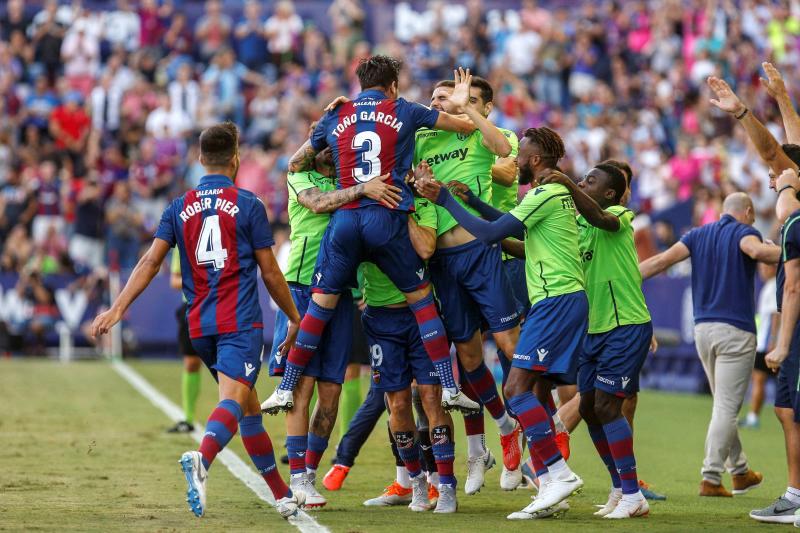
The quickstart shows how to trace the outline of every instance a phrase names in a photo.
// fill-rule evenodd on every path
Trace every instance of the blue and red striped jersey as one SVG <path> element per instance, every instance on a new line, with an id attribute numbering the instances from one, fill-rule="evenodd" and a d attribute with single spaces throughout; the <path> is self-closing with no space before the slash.
<path id="1" fill-rule="evenodd" d="M 401 98 L 390 100 L 381 90 L 367 90 L 360 93 L 355 99 L 328 112 L 318 123 L 311 137 L 311 146 L 319 152 L 329 145 L 332 149 L 337 173 L 337 188 L 344 189 L 366 182 L 375 177 L 391 173 L 391 183 L 402 190 L 402 200 L 396 209 L 406 211 L 414 211 L 414 199 L 412 191 L 404 181 L 411 166 L 414 152 L 415 132 L 421 128 L 433 128 L 438 118 L 439 112 L 416 103 L 409 102 Z M 342 206 L 345 210 L 379 203 L 369 198 L 362 198 Z"/>
<path id="2" fill-rule="evenodd" d="M 177 245 L 180 255 L 183 292 L 186 299 L 189 329 L 191 338 L 243 331 L 263 327 L 257 288 L 257 265 L 253 251 L 272 246 L 274 242 L 264 204 L 252 193 L 236 187 L 226 175 L 207 175 L 202 178 L 197 188 L 174 200 L 164 211 L 154 237 L 164 240 L 172 247 Z"/>

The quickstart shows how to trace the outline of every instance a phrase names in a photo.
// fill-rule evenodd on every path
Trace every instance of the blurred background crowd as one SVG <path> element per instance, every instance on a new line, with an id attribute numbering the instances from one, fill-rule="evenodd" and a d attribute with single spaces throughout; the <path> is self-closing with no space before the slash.
<path id="1" fill-rule="evenodd" d="M 132 269 L 168 201 L 197 183 L 203 172 L 197 161 L 196 135 L 207 125 L 229 118 L 238 124 L 244 137 L 238 185 L 256 192 L 267 206 L 280 249 L 288 238 L 285 177 L 288 158 L 306 138 L 310 122 L 318 118 L 324 105 L 339 94 L 353 95 L 358 89 L 354 73 L 359 59 L 377 52 L 405 59 L 400 95 L 427 104 L 433 83 L 451 76 L 453 65 L 467 67 L 490 80 L 495 88 L 494 123 L 518 132 L 545 123 L 560 132 L 568 146 L 564 171 L 578 177 L 597 160 L 613 157 L 630 161 L 635 173 L 633 207 L 638 213 L 640 255 L 646 256 L 673 243 L 689 227 L 717 220 L 723 196 L 735 190 L 749 191 L 759 212 L 756 227 L 766 236 L 774 236 L 773 193 L 767 189 L 767 171 L 735 122 L 712 107 L 704 80 L 711 74 L 725 78 L 779 139 L 784 138 L 777 107 L 759 87 L 760 62 L 771 59 L 782 71 L 791 94 L 797 96 L 800 53 L 800 2 L 763 0 L 521 1 L 441 1 L 398 3 L 381 0 L 273 1 L 118 0 L 112 3 L 7 0 L 0 5 L 0 274 L 16 274 L 16 293 L 43 317 L 53 313 L 53 293 L 36 285 L 42 274 L 100 274 L 108 266 Z"/>

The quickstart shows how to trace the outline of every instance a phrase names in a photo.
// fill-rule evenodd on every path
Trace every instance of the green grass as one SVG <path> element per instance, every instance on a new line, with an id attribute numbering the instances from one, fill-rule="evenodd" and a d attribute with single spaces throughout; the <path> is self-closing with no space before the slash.
<path id="1" fill-rule="evenodd" d="M 294 530 L 219 464 L 211 470 L 208 513 L 201 521 L 191 516 L 184 502 L 185 484 L 176 461 L 182 452 L 196 447 L 189 437 L 164 434 L 169 421 L 105 363 L 75 363 L 67 366 L 47 361 L 1 360 L 0 365 L 0 390 L 4 396 L 0 425 L 0 530 L 138 530 L 155 531 L 198 530 L 220 531 L 241 530 L 284 531 Z M 777 423 L 766 408 L 761 430 L 742 432 L 743 443 L 754 468 L 765 473 L 765 484 L 750 494 L 726 500 L 696 497 L 710 399 L 705 397 L 647 392 L 640 397 L 635 446 L 641 476 L 670 499 L 652 504 L 650 518 L 613 524 L 619 531 L 661 531 L 769 529 L 747 518 L 748 510 L 765 505 L 784 490 L 786 479 L 783 439 Z M 458 514 L 445 516 L 411 513 L 406 508 L 365 509 L 360 502 L 379 493 L 392 479 L 395 468 L 380 424 L 363 451 L 340 493 L 324 493 L 330 500 L 327 508 L 314 514 L 319 522 L 336 532 L 396 531 L 400 528 L 441 532 L 480 531 L 517 531 L 534 527 L 539 531 L 598 531 L 608 529 L 610 524 L 592 516 L 593 504 L 605 502 L 608 479 L 583 426 L 573 434 L 571 465 L 587 482 L 583 493 L 571 500 L 572 510 L 559 520 L 524 523 L 509 522 L 503 517 L 529 503 L 530 491 L 503 492 L 498 488 L 499 467 L 487 472 L 487 485 L 479 495 L 468 497 L 460 492 Z M 180 367 L 177 363 L 133 362 L 132 366 L 176 403 L 180 402 Z M 198 415 L 204 418 L 217 402 L 213 380 L 204 374 Z M 284 435 L 283 417 L 265 417 L 265 424 L 280 454 Z M 457 423 L 457 475 L 464 478 L 464 429 Z M 263 378 L 258 389 L 263 397 L 275 384 Z M 237 437 L 230 447 L 245 460 L 247 456 Z M 498 437 L 489 435 L 489 443 L 499 458 Z M 328 469 L 332 450 L 322 460 L 321 475 Z"/>

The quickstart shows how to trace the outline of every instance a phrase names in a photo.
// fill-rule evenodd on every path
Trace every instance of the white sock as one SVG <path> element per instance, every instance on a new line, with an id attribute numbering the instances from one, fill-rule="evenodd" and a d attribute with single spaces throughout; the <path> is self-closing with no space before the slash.
<path id="1" fill-rule="evenodd" d="M 477 435 L 467 435 L 468 451 L 468 457 L 471 458 L 482 456 L 485 452 L 485 437 L 482 433 Z"/>
<path id="2" fill-rule="evenodd" d="M 788 487 L 783 497 L 796 505 L 800 505 L 800 488 Z"/>
<path id="3" fill-rule="evenodd" d="M 640 490 L 635 493 L 629 494 L 623 494 L 621 499 L 631 502 L 637 502 L 642 500 L 645 499 L 643 494 L 642 494 Z"/>
<path id="4" fill-rule="evenodd" d="M 547 471 L 539 476 L 538 475 L 539 486 L 540 488 L 546 483 L 550 481 L 551 479 L 551 475 L 549 471 Z"/>
<path id="5" fill-rule="evenodd" d="M 570 477 L 572 473 L 566 462 L 562 459 L 560 459 L 552 464 L 547 466 L 549 473 L 556 479 L 564 479 Z"/>
<path id="6" fill-rule="evenodd" d="M 504 436 L 511 434 L 514 430 L 516 426 L 515 420 L 510 417 L 507 412 L 504 412 L 501 418 L 495 420 L 498 427 L 501 435 Z"/>
<path id="7" fill-rule="evenodd" d="M 433 486 L 438 487 L 439 483 L 440 483 L 439 476 L 438 472 L 431 472 L 427 474 L 427 478 L 429 485 Z"/>
<path id="8" fill-rule="evenodd" d="M 396 466 L 396 480 L 398 484 L 407 489 L 411 487 L 411 482 L 409 473 L 405 466 Z"/>

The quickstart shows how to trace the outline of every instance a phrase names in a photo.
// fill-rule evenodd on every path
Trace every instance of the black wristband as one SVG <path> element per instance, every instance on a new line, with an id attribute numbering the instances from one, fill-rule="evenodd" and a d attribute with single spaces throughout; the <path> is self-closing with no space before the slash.
<path id="1" fill-rule="evenodd" d="M 736 120 L 740 120 L 746 116 L 749 111 L 748 107 L 747 109 L 746 107 L 743 112 L 740 115 L 736 116 L 735 117 Z"/>
<path id="2" fill-rule="evenodd" d="M 777 194 L 780 195 L 783 191 L 787 189 L 791 189 L 794 190 L 795 194 L 797 194 L 797 190 L 794 186 L 790 185 L 786 185 L 777 191 Z"/>

